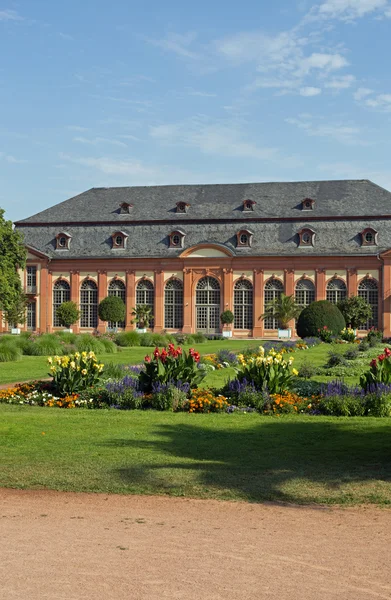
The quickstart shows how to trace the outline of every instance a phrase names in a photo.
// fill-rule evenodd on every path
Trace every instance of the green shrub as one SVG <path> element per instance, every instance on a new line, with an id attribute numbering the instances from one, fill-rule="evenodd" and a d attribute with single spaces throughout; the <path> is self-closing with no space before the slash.
<path id="1" fill-rule="evenodd" d="M 154 346 L 153 341 L 152 333 L 149 332 L 140 334 L 140 346 L 150 347 Z"/>
<path id="2" fill-rule="evenodd" d="M 23 346 L 23 353 L 27 355 L 34 356 L 45 356 L 56 355 L 60 356 L 64 354 L 64 346 L 59 338 L 54 334 L 44 334 L 35 339 L 31 339 L 27 340 Z"/>
<path id="3" fill-rule="evenodd" d="M 346 417 L 353 416 L 363 416 L 366 410 L 365 405 L 361 396 L 349 395 L 337 395 L 321 399 L 319 403 L 319 409 L 323 414 L 333 416 L 342 416 Z"/>
<path id="4" fill-rule="evenodd" d="M 364 352 L 368 351 L 370 348 L 369 343 L 365 340 L 363 340 L 359 345 L 359 351 Z"/>
<path id="5" fill-rule="evenodd" d="M 16 345 L 11 343 L 3 342 L 0 345 L 0 362 L 11 362 L 20 360 L 22 355 L 21 349 Z"/>
<path id="6" fill-rule="evenodd" d="M 108 296 L 101 301 L 99 305 L 98 310 L 99 317 L 102 321 L 121 322 L 125 320 L 126 314 L 126 308 L 125 304 L 122 299 L 118 296 Z"/>
<path id="7" fill-rule="evenodd" d="M 358 358 L 359 354 L 359 348 L 358 350 L 357 346 L 352 346 L 354 347 L 348 349 L 344 354 L 344 357 L 348 360 L 354 360 Z"/>
<path id="8" fill-rule="evenodd" d="M 304 398 L 309 398 L 312 396 L 317 396 L 321 394 L 322 388 L 322 383 L 315 381 L 295 379 L 293 387 L 293 391 L 300 396 Z"/>
<path id="9" fill-rule="evenodd" d="M 375 393 L 370 393 L 365 396 L 365 407 L 367 416 L 382 417 L 391 417 L 391 394 L 387 393 L 383 393 L 379 395 Z"/>
<path id="10" fill-rule="evenodd" d="M 371 328 L 368 332 L 366 339 L 369 343 L 372 340 L 376 340 L 376 344 L 381 344 L 383 340 L 383 332 L 374 328 Z"/>
<path id="11" fill-rule="evenodd" d="M 346 361 L 345 357 L 339 352 L 334 350 L 330 350 L 328 354 L 328 358 L 327 367 L 333 367 L 341 365 L 345 366 L 347 364 Z"/>
<path id="12" fill-rule="evenodd" d="M 188 345 L 195 343 L 199 344 L 201 343 L 205 343 L 209 340 L 208 339 L 202 332 L 197 332 L 197 333 L 190 335 L 189 334 L 185 343 Z"/>
<path id="13" fill-rule="evenodd" d="M 313 363 L 307 358 L 306 358 L 301 365 L 298 370 L 298 375 L 300 378 L 307 379 L 311 379 L 317 372 L 317 370 Z"/>
<path id="14" fill-rule="evenodd" d="M 96 354 L 101 354 L 105 352 L 105 348 L 104 343 L 90 334 L 86 333 L 77 336 L 76 342 L 76 346 L 79 352 L 83 352 L 84 351 L 88 352 L 92 351 Z"/>
<path id="15" fill-rule="evenodd" d="M 59 331 L 55 332 L 55 334 L 61 341 L 66 343 L 67 344 L 75 344 L 77 337 L 78 336 L 74 333 L 67 332 L 63 331 Z"/>
<path id="16" fill-rule="evenodd" d="M 325 328 L 331 331 L 333 335 L 339 335 L 341 331 L 345 328 L 345 321 L 343 315 L 336 305 L 325 300 L 314 302 L 303 310 L 300 315 L 297 322 L 297 333 L 302 338 L 314 336 L 319 338 L 319 332 Z"/>
<path id="17" fill-rule="evenodd" d="M 167 346 L 169 342 L 167 336 L 162 334 L 157 333 L 153 333 L 152 336 L 152 345 L 156 347 L 156 346 L 160 346 L 162 347 Z M 144 334 L 142 335 L 146 335 L 148 334 Z M 144 345 L 143 343 L 140 345 Z"/>
<path id="18" fill-rule="evenodd" d="M 187 401 L 187 394 L 183 391 L 173 386 L 168 386 L 166 390 L 161 391 L 153 393 L 150 403 L 152 409 L 163 411 L 168 410 L 177 411 L 182 409 L 184 405 Z"/>
<path id="19" fill-rule="evenodd" d="M 104 348 L 104 353 L 112 354 L 117 353 L 118 349 L 117 345 L 112 341 L 108 339 L 103 338 L 99 338 L 99 342 L 103 344 Z"/>
<path id="20" fill-rule="evenodd" d="M 125 332 L 121 332 L 115 335 L 115 342 L 118 346 L 123 347 L 127 347 L 140 346 L 140 334 L 135 331 L 129 331 Z"/>

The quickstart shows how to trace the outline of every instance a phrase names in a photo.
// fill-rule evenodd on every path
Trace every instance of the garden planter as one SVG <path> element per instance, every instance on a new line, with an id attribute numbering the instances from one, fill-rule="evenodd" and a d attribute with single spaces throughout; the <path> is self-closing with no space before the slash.
<path id="1" fill-rule="evenodd" d="M 229 330 L 224 331 L 223 329 L 222 336 L 226 338 L 231 338 L 232 336 L 232 332 L 233 331 Z"/>
<path id="2" fill-rule="evenodd" d="M 62 330 L 64 331 L 62 332 L 67 333 L 73 333 L 73 329 L 71 328 L 66 328 Z"/>
<path id="3" fill-rule="evenodd" d="M 18 335 L 22 332 L 21 331 L 20 328 L 12 328 L 11 330 L 11 334 Z"/>
<path id="4" fill-rule="evenodd" d="M 146 333 L 147 331 L 147 329 L 145 328 L 136 328 L 136 332 L 139 333 Z"/>
<path id="5" fill-rule="evenodd" d="M 289 327 L 288 329 L 279 329 L 278 332 L 278 338 L 281 339 L 290 339 L 292 335 L 292 331 Z"/>

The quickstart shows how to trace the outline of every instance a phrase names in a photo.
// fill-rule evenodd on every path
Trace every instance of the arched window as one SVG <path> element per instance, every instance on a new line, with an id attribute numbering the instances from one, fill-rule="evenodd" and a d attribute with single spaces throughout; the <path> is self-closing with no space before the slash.
<path id="1" fill-rule="evenodd" d="M 315 288 L 314 283 L 310 280 L 306 279 L 302 279 L 297 282 L 296 286 L 295 297 L 296 303 L 303 308 L 308 306 L 315 301 Z"/>
<path id="2" fill-rule="evenodd" d="M 234 329 L 252 329 L 253 325 L 253 287 L 250 281 L 241 278 L 234 286 Z"/>
<path id="3" fill-rule="evenodd" d="M 347 295 L 347 290 L 345 282 L 343 280 L 335 278 L 330 281 L 327 285 L 326 292 L 326 298 L 330 303 L 336 304 L 341 301 L 345 299 Z"/>
<path id="4" fill-rule="evenodd" d="M 139 305 L 146 305 L 150 306 L 153 314 L 154 306 L 154 286 L 152 282 L 146 279 L 143 279 L 138 282 L 136 289 L 136 307 Z M 151 328 L 155 325 L 152 319 L 149 325 Z"/>
<path id="5" fill-rule="evenodd" d="M 65 302 L 70 301 L 70 286 L 68 282 L 64 280 L 59 280 L 54 284 L 53 289 L 53 326 L 56 327 L 62 326 L 57 316 L 57 309 Z"/>
<path id="6" fill-rule="evenodd" d="M 108 296 L 115 296 L 121 298 L 125 305 L 126 303 L 126 289 L 125 284 L 120 279 L 115 279 L 110 282 L 108 289 Z M 113 329 L 121 328 L 125 328 L 125 321 L 117 322 L 113 322 L 109 321 L 108 326 Z"/>
<path id="7" fill-rule="evenodd" d="M 373 327 L 378 327 L 378 284 L 376 280 L 368 278 L 366 278 L 360 282 L 358 289 L 358 295 L 366 300 L 372 309 L 372 317 L 364 324 L 360 326 L 360 330 L 367 330 Z"/>
<path id="8" fill-rule="evenodd" d="M 96 283 L 91 280 L 85 280 L 82 284 L 80 290 L 80 312 L 81 310 L 80 326 L 88 328 L 96 328 L 98 324 L 98 291 Z"/>
<path id="9" fill-rule="evenodd" d="M 181 281 L 177 279 L 172 279 L 167 282 L 165 288 L 164 311 L 165 328 L 170 329 L 181 329 L 183 326 L 183 285 Z"/>
<path id="10" fill-rule="evenodd" d="M 219 332 L 220 328 L 220 285 L 217 279 L 208 276 L 200 279 L 197 284 L 196 293 L 196 324 L 197 330 L 209 333 Z"/>
<path id="11" fill-rule="evenodd" d="M 280 280 L 273 278 L 266 282 L 264 289 L 264 303 L 266 308 L 267 304 L 271 302 L 280 297 L 284 290 L 283 284 Z M 264 320 L 264 328 L 267 330 L 271 330 L 278 329 L 278 324 L 277 320 L 273 317 L 269 317 Z"/>

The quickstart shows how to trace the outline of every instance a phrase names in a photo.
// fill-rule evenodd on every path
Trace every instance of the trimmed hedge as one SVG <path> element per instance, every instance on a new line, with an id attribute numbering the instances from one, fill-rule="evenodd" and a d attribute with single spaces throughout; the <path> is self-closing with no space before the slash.
<path id="1" fill-rule="evenodd" d="M 326 300 L 314 302 L 302 311 L 297 322 L 297 334 L 302 338 L 314 336 L 319 337 L 319 331 L 325 327 L 335 335 L 339 335 L 342 330 L 345 326 L 345 321 L 341 312 L 335 304 L 333 304 Z"/>

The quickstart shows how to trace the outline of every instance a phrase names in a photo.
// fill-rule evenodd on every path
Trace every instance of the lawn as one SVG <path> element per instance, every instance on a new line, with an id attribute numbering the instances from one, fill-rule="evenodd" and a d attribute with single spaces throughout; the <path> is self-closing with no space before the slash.
<path id="1" fill-rule="evenodd" d="M 290 417 L 266 417 L 256 414 L 216 414 L 202 415 L 148 411 L 112 411 L 64 410 L 0 405 L 0 443 L 2 462 L 0 485 L 6 487 L 132 494 L 167 494 L 177 496 L 238 500 L 255 502 L 272 501 L 352 505 L 362 503 L 391 504 L 391 419 L 359 418 L 335 418 L 300 416 Z"/>

